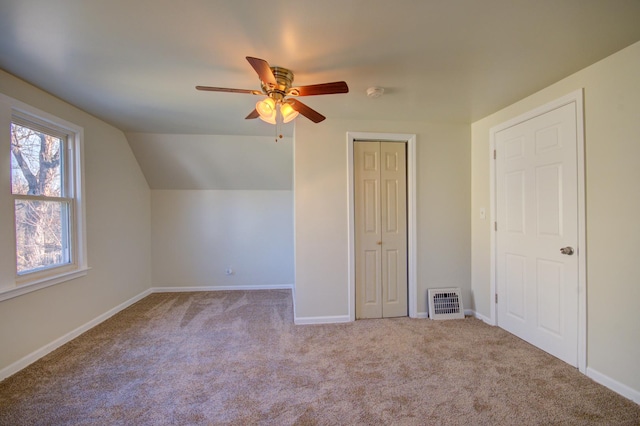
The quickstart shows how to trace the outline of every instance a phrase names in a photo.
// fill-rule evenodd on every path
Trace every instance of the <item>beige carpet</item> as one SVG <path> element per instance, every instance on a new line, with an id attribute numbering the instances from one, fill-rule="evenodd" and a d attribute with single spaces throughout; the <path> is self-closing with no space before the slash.
<path id="1" fill-rule="evenodd" d="M 0 383 L 0 425 L 148 425 L 261 424 L 284 425 L 462 425 L 573 425 L 640 425 L 640 406 L 597 384 L 569 366 L 496 327 L 490 327 L 475 319 L 441 321 L 403 319 L 358 321 L 350 324 L 303 326 L 293 326 L 291 292 L 280 290 L 153 294 L 4 381 Z"/>

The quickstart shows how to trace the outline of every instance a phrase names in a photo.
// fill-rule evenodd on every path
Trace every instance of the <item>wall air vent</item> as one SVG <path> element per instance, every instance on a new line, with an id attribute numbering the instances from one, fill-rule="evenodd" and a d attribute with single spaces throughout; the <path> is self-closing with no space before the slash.
<path id="1" fill-rule="evenodd" d="M 438 320 L 447 319 L 464 319 L 464 310 L 461 295 L 460 288 L 444 288 L 440 289 L 428 289 L 429 317 L 432 319 Z"/>

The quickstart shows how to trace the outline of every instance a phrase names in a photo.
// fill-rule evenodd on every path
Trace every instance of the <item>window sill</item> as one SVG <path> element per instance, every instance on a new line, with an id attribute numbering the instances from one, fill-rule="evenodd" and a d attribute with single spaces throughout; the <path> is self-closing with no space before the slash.
<path id="1" fill-rule="evenodd" d="M 22 284 L 12 288 L 8 288 L 0 289 L 0 302 L 6 300 L 48 287 L 84 276 L 85 276 L 90 268 L 88 267 L 83 267 L 74 270 L 42 278 Z"/>

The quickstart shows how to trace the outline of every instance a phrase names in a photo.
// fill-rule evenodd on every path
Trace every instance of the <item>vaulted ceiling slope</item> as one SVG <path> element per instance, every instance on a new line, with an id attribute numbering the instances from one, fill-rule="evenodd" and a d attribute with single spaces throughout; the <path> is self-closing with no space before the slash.
<path id="1" fill-rule="evenodd" d="M 293 70 L 297 86 L 345 79 L 351 89 L 349 94 L 308 97 L 304 101 L 328 117 L 468 123 L 485 116 L 619 50 L 640 39 L 640 1 L 636 0 L 349 0 L 297 1 L 159 0 L 1 0 L 0 5 L 0 67 L 128 132 L 273 136 L 273 128 L 259 120 L 243 120 L 253 108 L 258 97 L 244 94 L 197 92 L 196 84 L 259 90 L 259 81 L 244 56 L 254 56 Z M 386 95 L 376 100 L 365 97 L 369 86 L 384 86 Z"/>
<path id="2" fill-rule="evenodd" d="M 261 136 L 164 134 L 130 133 L 126 136 L 151 189 L 172 190 L 292 190 L 293 178 L 293 159 L 292 138 L 286 137 L 275 142 L 273 137 Z"/>

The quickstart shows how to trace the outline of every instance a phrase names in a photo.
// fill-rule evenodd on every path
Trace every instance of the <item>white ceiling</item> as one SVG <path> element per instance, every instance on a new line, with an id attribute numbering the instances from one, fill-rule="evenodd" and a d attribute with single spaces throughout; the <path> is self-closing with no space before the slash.
<path id="1" fill-rule="evenodd" d="M 206 85 L 258 90 L 260 82 L 244 56 L 254 56 L 294 70 L 296 86 L 344 80 L 349 84 L 350 94 L 309 97 L 300 100 L 330 118 L 404 120 L 471 123 L 627 46 L 640 40 L 640 0 L 298 0 L 294 1 L 216 0 L 0 0 L 0 67 L 128 132 L 199 134 L 273 135 L 273 127 L 256 120 L 243 120 L 259 98 L 251 95 L 195 91 L 194 85 Z M 368 99 L 364 91 L 374 84 L 386 88 L 383 98 Z"/>

